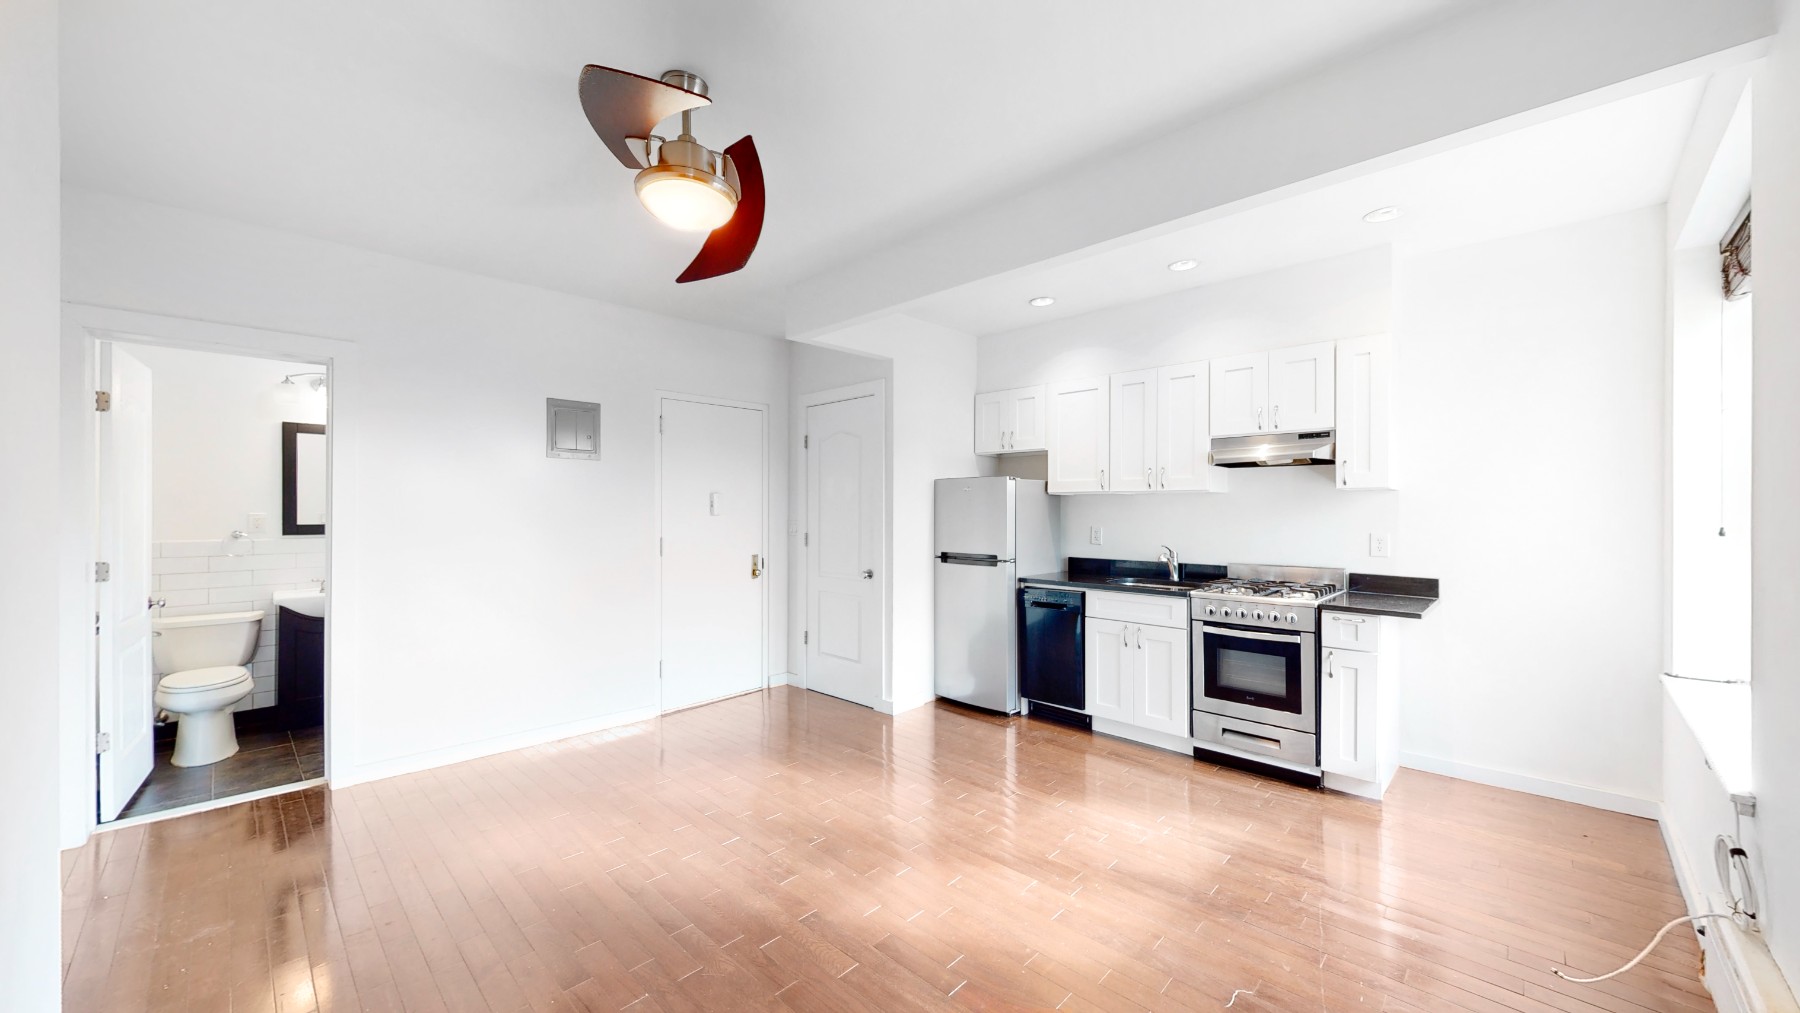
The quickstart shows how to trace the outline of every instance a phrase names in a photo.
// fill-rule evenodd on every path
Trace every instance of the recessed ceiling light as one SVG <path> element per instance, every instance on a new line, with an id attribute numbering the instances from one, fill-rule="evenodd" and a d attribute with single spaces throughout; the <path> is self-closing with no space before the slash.
<path id="1" fill-rule="evenodd" d="M 1171 262 L 1168 266 L 1169 271 L 1181 272 L 1190 270 L 1196 267 L 1198 262 L 1192 259 L 1182 259 Z"/>
<path id="2" fill-rule="evenodd" d="M 1044 307 L 1052 305 L 1055 301 L 1054 297 L 1046 296 L 1032 297 L 1028 302 L 1032 307 Z"/>
<path id="3" fill-rule="evenodd" d="M 1404 213 L 1399 206 L 1384 206 L 1370 211 L 1362 216 L 1363 221 L 1370 223 L 1380 223 L 1392 221 L 1400 217 Z"/>

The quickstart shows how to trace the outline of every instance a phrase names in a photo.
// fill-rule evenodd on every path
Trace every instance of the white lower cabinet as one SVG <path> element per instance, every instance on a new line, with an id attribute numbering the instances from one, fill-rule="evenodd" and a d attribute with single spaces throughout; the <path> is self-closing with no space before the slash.
<path id="1" fill-rule="evenodd" d="M 1190 714 L 1189 637 L 1188 629 L 1145 625 L 1089 616 L 1086 620 L 1085 649 L 1088 708 L 1091 716 L 1185 738 L 1189 733 Z"/>
<path id="2" fill-rule="evenodd" d="M 1326 787 L 1380 800 L 1399 767 L 1399 639 L 1394 619 L 1372 616 L 1356 616 L 1341 625 L 1341 631 L 1357 630 L 1361 643 L 1371 647 L 1379 642 L 1381 651 L 1345 649 L 1331 644 L 1344 642 L 1344 633 L 1332 634 L 1335 613 L 1327 611 L 1322 617 L 1327 633 L 1322 640 L 1319 708 L 1320 720 L 1320 761 Z"/>
<path id="3" fill-rule="evenodd" d="M 1084 645 L 1088 709 L 1091 716 L 1129 722 L 1131 709 L 1130 682 L 1127 664 L 1130 624 L 1115 620 L 1090 618 L 1086 618 Z"/>
<path id="4" fill-rule="evenodd" d="M 1379 655 L 1367 652 L 1326 649 L 1320 703 L 1321 727 L 1321 765 L 1324 771 L 1367 781 L 1375 781 L 1377 768 L 1375 751 Z"/>

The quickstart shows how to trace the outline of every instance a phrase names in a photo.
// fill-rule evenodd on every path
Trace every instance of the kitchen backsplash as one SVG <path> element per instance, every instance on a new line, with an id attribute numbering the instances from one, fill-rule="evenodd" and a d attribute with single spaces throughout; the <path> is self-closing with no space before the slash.
<path id="1" fill-rule="evenodd" d="M 258 609 L 265 612 L 257 652 L 250 666 L 256 687 L 234 710 L 270 707 L 277 702 L 276 658 L 279 618 L 271 596 L 276 591 L 317 588 L 326 578 L 325 536 L 288 536 L 253 539 L 247 550 L 240 545 L 228 547 L 225 540 L 153 542 L 151 588 L 155 595 L 168 603 L 155 614 L 169 616 Z"/>

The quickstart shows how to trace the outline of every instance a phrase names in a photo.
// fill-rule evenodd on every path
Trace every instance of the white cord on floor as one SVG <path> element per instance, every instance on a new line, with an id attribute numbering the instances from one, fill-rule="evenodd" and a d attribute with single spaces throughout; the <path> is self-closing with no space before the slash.
<path id="1" fill-rule="evenodd" d="M 1610 979 L 1630 970 L 1646 958 L 1675 926 L 1707 919 L 1729 919 L 1734 916 L 1729 913 L 1708 913 L 1677 918 L 1664 925 L 1654 936 L 1646 947 L 1630 961 L 1616 970 L 1596 977 L 1584 978 L 1572 977 L 1557 968 L 1552 968 L 1553 973 L 1566 980 L 1575 983 L 1593 983 Z"/>

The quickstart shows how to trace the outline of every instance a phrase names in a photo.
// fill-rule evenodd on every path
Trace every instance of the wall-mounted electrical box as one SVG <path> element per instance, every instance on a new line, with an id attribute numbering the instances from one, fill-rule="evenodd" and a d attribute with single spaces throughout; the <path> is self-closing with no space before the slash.
<path id="1" fill-rule="evenodd" d="M 550 458 L 600 460 L 600 404 L 552 398 L 546 401 L 547 419 L 547 441 L 546 456 Z"/>

